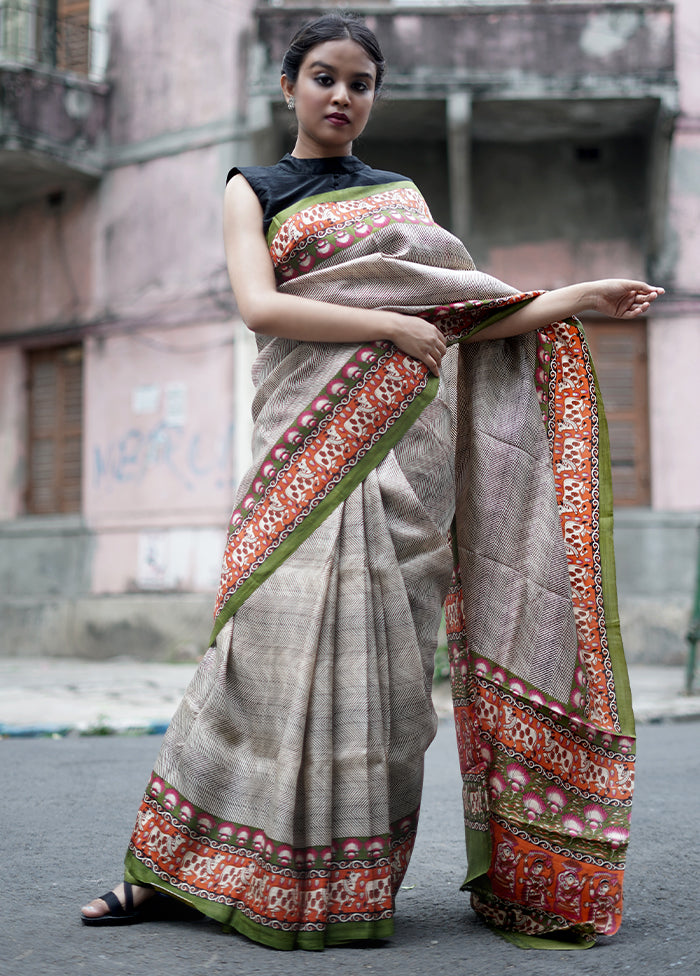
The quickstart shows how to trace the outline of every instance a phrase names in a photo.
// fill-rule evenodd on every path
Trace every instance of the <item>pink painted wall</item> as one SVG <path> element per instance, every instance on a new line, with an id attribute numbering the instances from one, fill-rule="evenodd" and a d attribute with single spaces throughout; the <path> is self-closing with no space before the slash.
<path id="1" fill-rule="evenodd" d="M 87 345 L 85 368 L 85 427 L 83 509 L 86 521 L 99 537 L 93 570 L 93 591 L 100 593 L 152 587 L 200 589 L 208 576 L 199 565 L 202 560 L 209 566 L 212 532 L 216 538 L 217 570 L 234 489 L 234 461 L 233 326 L 227 323 L 166 330 L 160 329 L 91 339 Z"/>
<path id="2" fill-rule="evenodd" d="M 91 314 L 94 261 L 93 232 L 95 217 L 95 192 L 90 188 L 73 187 L 66 189 L 63 201 L 53 206 L 45 199 L 3 214 L 0 220 L 0 253 L 3 257 L 0 278 L 0 332 L 16 331 L 57 322 L 78 321 Z"/>
<path id="3" fill-rule="evenodd" d="M 95 299 L 98 305 L 119 316 L 143 315 L 183 296 L 191 297 L 228 287 L 222 241 L 221 216 L 225 174 L 235 151 L 229 142 L 113 170 L 105 178 L 100 189 L 100 204 L 96 227 L 96 268 Z"/>
<path id="4" fill-rule="evenodd" d="M 652 505 L 659 510 L 687 511 L 700 509 L 700 431 L 697 420 L 700 415 L 700 387 L 698 380 L 700 357 L 700 62 L 697 57 L 698 15 L 697 0 L 676 0 L 676 51 L 681 111 L 674 136 L 671 164 L 667 247 L 672 257 L 674 289 L 683 299 L 680 310 L 673 314 L 660 303 L 649 330 L 650 435 L 652 456 Z"/>
<path id="5" fill-rule="evenodd" d="M 652 505 L 655 509 L 675 511 L 700 509 L 700 429 L 697 422 L 700 417 L 700 386 L 698 380 L 698 370 L 700 366 L 700 320 L 695 316 L 653 321 L 649 330 L 649 381 L 651 394 L 650 425 L 652 480 Z"/>
<path id="6" fill-rule="evenodd" d="M 501 248 L 492 248 L 489 253 L 488 271 L 497 277 L 525 290 L 542 288 L 551 289 L 567 285 L 574 281 L 607 277 L 613 274 L 638 278 L 644 275 L 644 261 L 641 249 L 630 242 L 624 240 L 588 241 L 583 240 L 575 244 L 566 240 L 558 240 Z"/>
<path id="7" fill-rule="evenodd" d="M 697 49 L 698 32 L 700 28 L 697 0 L 675 0 L 676 48 L 676 66 L 679 83 L 679 92 L 682 113 L 700 119 L 700 70 L 698 66 Z"/>
<path id="8" fill-rule="evenodd" d="M 110 141 L 115 145 L 138 143 L 164 133 L 202 126 L 232 115 L 244 76 L 241 61 L 250 47 L 241 37 L 241 31 L 249 28 L 253 0 L 220 0 L 204 3 L 173 3 L 168 0 L 111 0 L 110 74 L 119 78 L 112 95 Z"/>

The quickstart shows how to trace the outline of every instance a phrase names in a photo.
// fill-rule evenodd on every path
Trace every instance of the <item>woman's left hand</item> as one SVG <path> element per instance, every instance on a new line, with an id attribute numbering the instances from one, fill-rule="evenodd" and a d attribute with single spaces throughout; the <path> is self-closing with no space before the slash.
<path id="1" fill-rule="evenodd" d="M 499 339 L 526 333 L 537 329 L 541 329 L 574 315 L 593 310 L 607 316 L 623 319 L 631 319 L 643 314 L 658 297 L 664 294 L 664 289 L 644 282 L 626 279 L 603 279 L 565 286 L 542 294 L 498 322 L 488 326 L 466 341 L 484 341 L 490 339 Z"/>
<path id="2" fill-rule="evenodd" d="M 650 306 L 659 296 L 664 294 L 664 288 L 650 285 L 644 282 L 624 279 L 604 279 L 587 283 L 590 290 L 590 301 L 586 303 L 586 307 L 615 318 L 630 319 L 646 312 Z"/>

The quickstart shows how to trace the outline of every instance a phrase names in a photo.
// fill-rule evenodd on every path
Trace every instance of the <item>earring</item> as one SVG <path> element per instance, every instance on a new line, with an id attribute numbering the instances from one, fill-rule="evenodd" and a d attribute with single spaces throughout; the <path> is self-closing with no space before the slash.
<path id="1" fill-rule="evenodd" d="M 292 95 L 289 100 L 287 104 L 287 107 L 289 111 L 293 111 L 295 107 L 295 99 L 293 95 Z"/>

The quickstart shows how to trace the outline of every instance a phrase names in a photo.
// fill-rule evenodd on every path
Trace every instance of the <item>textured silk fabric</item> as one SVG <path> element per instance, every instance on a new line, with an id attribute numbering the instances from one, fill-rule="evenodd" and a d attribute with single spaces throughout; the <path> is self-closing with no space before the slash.
<path id="1" fill-rule="evenodd" d="M 127 878 L 169 891 L 244 934 L 277 948 L 310 948 L 391 934 L 394 899 L 412 851 L 420 801 L 424 752 L 436 730 L 430 691 L 437 628 L 453 565 L 446 534 L 457 505 L 453 539 L 457 559 L 448 606 L 458 737 L 464 782 L 471 884 L 476 908 L 500 926 L 533 935 L 564 928 L 612 932 L 619 921 L 621 869 L 630 791 L 621 786 L 611 810 L 601 771 L 609 773 L 612 754 L 629 770 L 632 739 L 620 760 L 622 728 L 613 677 L 624 687 L 624 666 L 606 631 L 605 600 L 611 604 L 609 568 L 601 569 L 597 462 L 599 418 L 594 384 L 576 391 L 587 398 L 588 420 L 562 439 L 576 409 L 558 416 L 571 374 L 593 376 L 575 326 L 561 324 L 535 337 L 467 346 L 461 365 L 456 493 L 454 471 L 455 388 L 448 355 L 440 384 L 421 365 L 384 342 L 362 346 L 263 339 L 255 369 L 253 465 L 241 487 L 233 513 L 217 599 L 215 637 L 166 735 L 127 853 Z M 273 219 L 267 239 L 281 290 L 341 304 L 417 311 L 434 321 L 454 344 L 531 298 L 477 271 L 462 244 L 435 224 L 415 187 L 403 181 L 362 190 L 349 188 L 302 200 Z M 561 522 L 569 508 L 585 536 L 569 542 Z M 572 566 L 588 559 L 579 589 L 572 591 Z M 498 498 L 523 494 L 505 519 Z M 566 806 L 578 819 L 573 835 L 560 815 Z M 559 814 L 530 816 L 546 800 Z M 565 475 L 572 456 L 582 458 L 572 476 Z"/>

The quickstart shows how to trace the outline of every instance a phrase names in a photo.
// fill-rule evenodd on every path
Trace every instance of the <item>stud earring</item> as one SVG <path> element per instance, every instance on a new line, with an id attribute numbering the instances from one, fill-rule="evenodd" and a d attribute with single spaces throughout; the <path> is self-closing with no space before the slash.
<path id="1" fill-rule="evenodd" d="M 293 95 L 292 95 L 289 100 L 287 104 L 287 107 L 289 111 L 293 111 L 295 107 L 295 99 Z"/>

